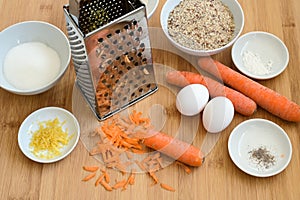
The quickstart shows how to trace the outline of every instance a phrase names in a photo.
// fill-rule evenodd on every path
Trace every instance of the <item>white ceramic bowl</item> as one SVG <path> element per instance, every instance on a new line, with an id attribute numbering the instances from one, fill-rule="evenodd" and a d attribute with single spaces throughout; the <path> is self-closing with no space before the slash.
<path id="1" fill-rule="evenodd" d="M 159 0 L 141 0 L 144 4 L 145 2 L 147 14 L 147 18 L 150 19 L 156 10 L 158 6 Z"/>
<path id="2" fill-rule="evenodd" d="M 232 160 L 236 166 L 246 173 L 253 176 L 260 177 L 269 177 L 277 174 L 283 171 L 288 165 L 291 159 L 292 153 L 292 146 L 288 136 L 282 128 L 276 124 L 270 121 L 263 119 L 250 119 L 239 124 L 232 132 L 229 138 L 228 142 L 228 146 L 229 154 Z M 265 154 L 261 153 L 262 157 L 267 157 L 267 155 L 273 155 L 275 160 L 274 164 L 263 161 L 259 164 L 257 161 L 262 159 L 255 160 L 252 156 L 253 152 L 262 147 L 262 148 L 266 148 L 269 152 Z M 256 151 L 259 153 L 260 151 Z"/>
<path id="3" fill-rule="evenodd" d="M 70 46 L 67 38 L 65 34 L 57 27 L 53 25 L 46 22 L 38 21 L 27 21 L 15 24 L 3 30 L 0 34 L 0 42 L 1 46 L 0 51 L 0 87 L 6 90 L 16 94 L 25 95 L 31 95 L 38 94 L 44 92 L 54 86 L 60 79 L 64 74 L 70 62 L 71 54 Z M 7 81 L 3 72 L 3 64 L 6 56 L 9 50 L 14 47 L 25 42 L 40 42 L 46 44 L 57 52 L 60 58 L 60 70 L 58 74 L 55 79 L 51 81 L 47 84 L 43 86 L 36 89 L 30 90 L 24 90 L 15 88 L 14 86 Z"/>
<path id="4" fill-rule="evenodd" d="M 223 47 L 211 50 L 195 50 L 184 46 L 178 43 L 169 35 L 167 26 L 168 24 L 168 19 L 170 12 L 183 0 L 167 0 L 162 9 L 160 19 L 161 25 L 164 33 L 171 43 L 180 50 L 188 54 L 198 56 L 208 56 L 212 55 L 217 54 L 232 46 L 232 45 L 240 35 L 243 29 L 244 25 L 244 14 L 242 8 L 238 2 L 237 0 L 220 0 L 228 7 L 232 13 L 234 18 L 235 27 L 234 36 L 232 40 L 227 44 Z"/>
<path id="5" fill-rule="evenodd" d="M 25 156 L 34 161 L 41 163 L 52 163 L 60 160 L 64 158 L 71 153 L 76 146 L 79 140 L 80 136 L 80 127 L 78 122 L 74 115 L 68 111 L 64 109 L 56 107 L 47 107 L 37 110 L 32 113 L 24 120 L 19 129 L 18 136 L 18 143 L 21 150 Z M 60 156 L 49 159 L 45 159 L 39 158 L 34 155 L 31 150 L 32 150 L 29 145 L 31 141 L 32 136 L 32 132 L 33 132 L 39 129 L 38 123 L 50 120 L 54 120 L 56 117 L 61 123 L 65 122 L 62 127 L 66 132 L 66 129 L 69 135 L 74 134 L 72 138 L 66 146 L 62 150 Z"/>
<path id="6" fill-rule="evenodd" d="M 283 42 L 279 38 L 272 34 L 265 32 L 255 31 L 257 32 L 250 32 L 243 35 L 235 42 L 232 48 L 232 59 L 235 65 L 239 70 L 241 72 L 247 76 L 256 79 L 261 80 L 273 78 L 277 76 L 285 70 L 288 64 L 289 60 L 289 53 L 287 48 Z M 262 67 L 264 70 L 257 69 L 253 67 L 253 63 L 247 63 L 247 61 L 243 61 L 247 58 L 251 58 L 255 55 L 256 63 L 264 64 Z M 245 53 L 252 56 L 245 57 Z M 250 60 L 253 62 L 254 58 Z"/>

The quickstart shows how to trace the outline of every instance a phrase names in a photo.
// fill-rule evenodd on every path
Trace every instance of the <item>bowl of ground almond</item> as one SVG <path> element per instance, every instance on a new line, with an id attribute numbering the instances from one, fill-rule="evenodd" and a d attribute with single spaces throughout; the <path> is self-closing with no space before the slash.
<path id="1" fill-rule="evenodd" d="M 184 52 L 191 55 L 202 56 L 208 56 L 217 54 L 232 46 L 233 44 L 240 35 L 244 26 L 244 15 L 241 5 L 235 0 L 168 0 L 164 5 L 162 9 L 160 19 L 162 28 L 166 36 L 175 47 Z"/>

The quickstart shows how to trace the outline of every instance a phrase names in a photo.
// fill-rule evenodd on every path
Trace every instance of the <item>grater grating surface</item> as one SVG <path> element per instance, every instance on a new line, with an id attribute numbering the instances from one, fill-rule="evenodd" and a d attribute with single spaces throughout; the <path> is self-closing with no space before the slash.
<path id="1" fill-rule="evenodd" d="M 67 22 L 67 27 L 72 54 L 73 62 L 76 74 L 76 83 L 88 103 L 100 121 L 131 105 L 156 91 L 157 87 L 154 74 L 150 42 L 148 34 L 147 19 L 145 11 L 145 6 L 140 1 L 108 0 L 106 1 L 91 1 L 80 9 L 79 20 L 75 19 L 69 12 L 68 6 L 64 6 L 64 9 Z M 91 17 L 97 10 L 102 12 L 105 20 L 100 20 L 102 24 L 97 24 L 93 21 L 92 25 L 96 25 L 91 27 Z"/>

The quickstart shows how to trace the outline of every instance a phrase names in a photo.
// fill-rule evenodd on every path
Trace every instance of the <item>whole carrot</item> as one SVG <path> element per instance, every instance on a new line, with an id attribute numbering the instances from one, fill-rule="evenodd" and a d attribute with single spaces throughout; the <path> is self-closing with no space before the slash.
<path id="1" fill-rule="evenodd" d="M 172 158 L 191 166 L 201 166 L 204 160 L 204 159 L 200 150 L 196 147 L 192 145 L 172 137 L 172 136 L 160 132 L 153 133 L 151 133 L 151 136 L 144 139 L 143 143 L 148 147 L 156 150 Z"/>
<path id="2" fill-rule="evenodd" d="M 232 101 L 233 104 L 236 112 L 246 116 L 250 116 L 251 115 L 256 111 L 257 107 L 255 102 L 241 93 L 234 90 L 225 86 L 218 82 L 210 78 L 196 73 L 184 71 L 172 71 L 167 73 L 166 78 L 168 83 L 181 87 L 188 86 L 186 85 L 193 84 L 201 84 L 207 87 L 208 90 L 211 97 L 221 96 L 225 96 Z"/>
<path id="3" fill-rule="evenodd" d="M 219 62 L 207 57 L 208 58 L 200 58 L 198 62 L 199 66 L 204 70 L 217 77 L 221 78 L 224 82 L 226 84 L 239 91 L 252 99 L 261 107 L 271 113 L 285 120 L 293 122 L 300 122 L 300 106 L 283 96 L 271 89 L 266 87 L 251 79 L 235 71 Z"/>

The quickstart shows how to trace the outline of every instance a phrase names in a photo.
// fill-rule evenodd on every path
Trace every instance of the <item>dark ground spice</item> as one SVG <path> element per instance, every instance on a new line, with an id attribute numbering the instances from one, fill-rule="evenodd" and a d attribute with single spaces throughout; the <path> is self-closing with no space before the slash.
<path id="1" fill-rule="evenodd" d="M 275 156 L 271 154 L 271 153 L 267 148 L 262 146 L 262 147 L 257 148 L 252 150 L 248 152 L 250 155 L 250 159 L 254 162 L 259 166 L 264 168 L 265 169 L 271 168 L 270 167 L 275 165 L 276 161 Z"/>

